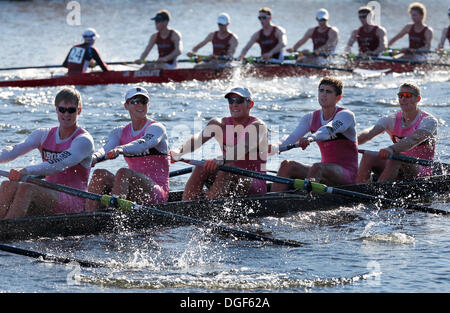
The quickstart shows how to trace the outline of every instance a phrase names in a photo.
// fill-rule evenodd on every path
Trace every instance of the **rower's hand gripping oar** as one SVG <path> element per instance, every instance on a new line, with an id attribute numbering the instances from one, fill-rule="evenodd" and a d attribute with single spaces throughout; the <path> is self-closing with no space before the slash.
<path id="1" fill-rule="evenodd" d="M 125 211 L 138 210 L 148 211 L 156 215 L 203 227 L 209 228 L 215 231 L 226 234 L 230 234 L 240 238 L 244 238 L 252 240 L 271 242 L 278 245 L 298 247 L 307 244 L 298 241 L 278 239 L 235 229 L 221 225 L 185 216 L 162 210 L 137 204 L 127 200 L 108 195 L 101 195 L 49 182 L 43 180 L 35 179 L 31 177 L 24 176 L 23 181 L 47 188 L 83 198 L 98 201 L 106 206 L 118 208 Z M 0 170 L 0 176 L 8 177 L 8 172 Z"/>
<path id="2" fill-rule="evenodd" d="M 402 154 L 396 154 L 392 153 L 387 157 L 390 159 L 406 163 L 422 165 L 423 166 L 431 167 L 437 169 L 442 168 L 447 171 L 450 171 L 450 164 L 428 160 L 417 158 Z M 368 153 L 377 154 L 377 152 L 368 150 L 359 149 L 358 152 L 364 154 L 364 153 Z"/>
<path id="3" fill-rule="evenodd" d="M 372 201 L 378 201 L 382 203 L 392 205 L 396 207 L 406 208 L 423 212 L 436 214 L 449 215 L 450 211 L 441 210 L 419 205 L 407 203 L 399 200 L 395 200 L 382 197 L 357 192 L 328 186 L 308 180 L 294 179 L 270 175 L 265 174 L 258 172 L 251 171 L 235 167 L 223 165 L 218 165 L 217 170 L 233 173 L 239 175 L 265 180 L 288 185 L 298 190 L 303 190 L 310 192 L 321 194 L 325 194 L 326 193 L 361 199 Z M 201 166 L 205 163 L 204 161 L 180 159 L 182 161 L 192 165 Z"/>

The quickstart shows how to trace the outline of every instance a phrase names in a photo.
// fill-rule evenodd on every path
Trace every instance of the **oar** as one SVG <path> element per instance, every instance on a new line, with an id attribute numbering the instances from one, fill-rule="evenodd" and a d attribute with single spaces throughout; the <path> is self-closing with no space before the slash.
<path id="1" fill-rule="evenodd" d="M 62 64 L 58 64 L 56 65 L 50 65 L 34 66 L 30 66 L 12 67 L 0 68 L 0 71 L 11 70 L 16 70 L 31 69 L 35 69 L 54 68 L 59 68 L 64 66 Z M 114 62 L 107 62 L 108 65 L 123 65 L 138 64 L 134 61 L 118 61 Z"/>
<path id="2" fill-rule="evenodd" d="M 429 167 L 438 168 L 442 167 L 444 169 L 448 171 L 450 170 L 450 164 L 428 160 L 417 158 L 402 154 L 389 154 L 388 158 L 394 160 L 400 161 L 405 163 L 416 164 Z M 358 152 L 363 154 L 367 152 L 370 153 L 377 154 L 377 152 L 373 151 L 359 149 Z"/>
<path id="3" fill-rule="evenodd" d="M 390 69 L 372 69 L 350 68 L 344 68 L 331 66 L 321 65 L 310 64 L 298 63 L 276 62 L 259 59 L 253 59 L 251 63 L 264 64 L 268 65 L 272 64 L 276 65 L 292 67 L 297 67 L 317 69 L 321 70 L 340 71 L 365 75 L 374 74 L 381 74 L 390 71 Z"/>
<path id="4" fill-rule="evenodd" d="M 380 56 L 382 57 L 369 57 L 370 60 L 379 61 L 385 61 L 393 63 L 401 63 L 417 65 L 417 64 L 422 65 L 441 66 L 445 67 L 450 66 L 450 63 L 438 63 L 423 61 L 415 60 L 401 59 L 397 59 L 390 57 L 386 57 Z"/>
<path id="5" fill-rule="evenodd" d="M 385 198 L 343 189 L 328 186 L 308 180 L 294 179 L 270 175 L 229 166 L 223 165 L 218 166 L 218 170 L 233 173 L 239 175 L 265 180 L 288 185 L 296 189 L 320 194 L 324 194 L 326 193 L 340 195 L 348 197 L 362 199 L 372 201 L 376 201 L 395 206 L 423 212 L 446 215 L 450 214 L 450 212 L 419 205 L 406 203 L 402 201 Z M 180 159 L 180 161 L 197 166 L 203 166 L 204 161 Z"/>
<path id="6" fill-rule="evenodd" d="M 39 259 L 37 258 L 42 258 L 43 260 L 61 263 L 65 264 L 74 262 L 78 263 L 82 267 L 92 267 L 96 268 L 101 267 L 106 267 L 107 265 L 103 263 L 99 263 L 85 260 L 75 259 L 77 258 L 62 257 L 49 254 L 42 253 L 30 250 L 27 250 L 11 246 L 0 244 L 0 250 L 3 251 L 15 254 L 34 258 Z"/>
<path id="7" fill-rule="evenodd" d="M 118 208 L 124 211 L 138 210 L 151 212 L 152 214 L 195 225 L 208 228 L 221 233 L 234 235 L 237 237 L 253 240 L 270 242 L 278 245 L 299 247 L 305 245 L 305 243 L 291 240 L 286 240 L 273 238 L 235 229 L 205 221 L 200 220 L 185 216 L 150 207 L 137 204 L 127 200 L 108 195 L 101 195 L 49 182 L 25 176 L 23 181 L 54 190 L 76 196 L 101 202 L 103 205 Z M 8 172 L 0 170 L 0 176 L 8 177 Z"/>

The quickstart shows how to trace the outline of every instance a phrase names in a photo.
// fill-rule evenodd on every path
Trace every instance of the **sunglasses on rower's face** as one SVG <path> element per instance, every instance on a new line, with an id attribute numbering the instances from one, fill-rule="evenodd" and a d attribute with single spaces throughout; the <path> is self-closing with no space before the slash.
<path id="1" fill-rule="evenodd" d="M 260 20 L 264 20 L 270 18 L 270 16 L 262 15 L 264 16 L 258 16 L 259 21 Z"/>
<path id="2" fill-rule="evenodd" d="M 229 104 L 231 104 L 235 103 L 240 104 L 244 103 L 246 99 L 242 97 L 230 97 L 228 98 L 227 99 Z"/>
<path id="3" fill-rule="evenodd" d="M 410 99 L 408 98 L 416 97 L 416 95 L 412 93 L 408 92 L 399 92 L 398 94 L 398 98 L 401 99 L 405 98 Z"/>
<path id="4" fill-rule="evenodd" d="M 132 99 L 128 102 L 133 105 L 134 105 L 138 103 L 145 105 L 147 105 L 149 101 L 147 98 L 143 97 L 139 97 L 137 98 Z"/>
<path id="5" fill-rule="evenodd" d="M 67 108 L 63 107 L 58 107 L 58 111 L 63 114 L 67 112 L 67 113 L 72 114 L 76 112 L 77 112 L 77 108 L 75 107 L 71 107 Z"/>
<path id="6" fill-rule="evenodd" d="M 365 19 L 368 15 L 367 14 L 365 15 L 359 15 L 360 20 L 361 19 Z"/>

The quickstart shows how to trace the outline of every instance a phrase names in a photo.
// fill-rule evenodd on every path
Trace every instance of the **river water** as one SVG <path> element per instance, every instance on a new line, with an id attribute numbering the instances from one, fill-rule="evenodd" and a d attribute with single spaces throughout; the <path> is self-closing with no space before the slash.
<path id="1" fill-rule="evenodd" d="M 154 293 L 223 292 L 340 293 L 393 292 L 450 292 L 450 219 L 443 217 L 391 208 L 379 210 L 372 206 L 358 205 L 326 211 L 301 213 L 283 218 L 264 218 L 244 226 L 246 230 L 267 232 L 275 237 L 291 239 L 309 243 L 306 247 L 289 248 L 246 241 L 234 241 L 191 226 L 172 228 L 155 227 L 139 233 L 18 241 L 7 243 L 18 247 L 54 254 L 107 262 L 112 266 L 106 269 L 89 269 L 44 262 L 0 252 L 0 292 L 149 292 Z M 216 27 L 216 16 L 224 10 L 231 15 L 231 28 L 240 38 L 238 53 L 252 33 L 258 29 L 257 10 L 263 6 L 272 7 L 274 14 L 273 22 L 286 28 L 289 46 L 293 45 L 308 28 L 315 25 L 314 12 L 324 6 L 331 14 L 330 23 L 340 29 L 338 52 L 342 52 L 353 28 L 359 27 L 356 9 L 365 3 L 361 1 L 232 0 L 228 1 L 193 0 L 137 1 L 80 1 L 80 26 L 67 17 L 74 9 L 66 10 L 67 1 L 0 1 L 0 40 L 3 44 L 0 67 L 54 64 L 61 63 L 72 45 L 80 41 L 83 29 L 94 26 L 100 35 L 96 45 L 105 61 L 132 61 L 139 57 L 154 29 L 151 18 L 160 8 L 168 8 L 172 14 L 171 26 L 181 31 L 185 53 Z M 233 86 L 246 86 L 253 91 L 255 103 L 252 114 L 265 120 L 271 132 L 271 141 L 275 142 L 292 131 L 303 114 L 318 108 L 317 93 L 318 76 L 263 80 L 254 78 L 244 79 L 237 76 L 229 81 L 191 82 L 159 84 L 145 84 L 151 94 L 150 117 L 165 123 L 169 133 L 171 146 L 175 147 L 212 117 L 228 115 L 228 106 L 222 97 Z M 425 73 L 385 75 L 376 77 L 336 74 L 346 83 L 342 104 L 356 113 L 359 131 L 370 126 L 381 116 L 399 109 L 395 94 L 398 86 L 405 81 L 413 81 L 420 85 L 423 95 L 422 108 L 439 118 L 437 157 L 444 162 L 450 162 L 449 101 L 449 71 L 436 71 Z M 1 88 L 0 93 L 0 143 L 1 147 L 21 142 L 33 129 L 56 125 L 57 121 L 53 106 L 53 99 L 59 88 Z M 79 87 L 84 105 L 79 123 L 93 135 L 97 148 L 104 143 L 111 128 L 128 122 L 128 116 L 123 107 L 123 95 L 129 86 L 121 85 Z M 408 1 L 381 2 L 381 21 L 391 38 L 410 20 L 406 12 Z M 437 45 L 442 29 L 448 25 L 447 4 L 442 1 L 427 1 L 429 25 L 435 30 L 434 49 Z M 294 158 L 307 163 L 317 162 L 320 158 L 316 145 L 304 151 L 290 150 L 269 163 L 269 169 L 277 170 L 281 160 Z M 7 164 L 0 165 L 3 170 L 39 162 L 39 153 L 33 152 Z M 20 72 L 0 72 L 1 76 L 28 77 L 49 74 L 49 70 L 29 70 Z M 386 134 L 361 147 L 375 150 L 390 144 Z M 98 165 L 114 171 L 125 164 L 122 158 Z M 182 189 L 188 175 L 171 179 L 171 189 Z M 450 209 L 445 196 L 433 200 L 432 207 Z M 218 149 L 212 144 L 202 151 L 204 157 L 214 157 Z M 255 46 L 247 55 L 259 55 Z M 396 47 L 407 46 L 405 37 Z M 200 53 L 208 54 L 211 47 L 205 47 Z M 148 59 L 156 57 L 153 51 Z M 173 169 L 184 167 L 176 164 Z"/>

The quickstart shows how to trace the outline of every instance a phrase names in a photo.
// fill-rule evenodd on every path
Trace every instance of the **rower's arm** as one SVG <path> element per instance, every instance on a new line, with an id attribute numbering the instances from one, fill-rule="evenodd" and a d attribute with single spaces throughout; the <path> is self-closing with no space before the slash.
<path id="1" fill-rule="evenodd" d="M 228 47 L 227 55 L 231 57 L 235 54 L 238 44 L 238 39 L 236 35 L 234 34 L 232 34 L 232 36 L 229 42 L 229 49 Z"/>
<path id="2" fill-rule="evenodd" d="M 358 143 L 358 145 L 361 145 L 372 139 L 376 136 L 384 132 L 385 130 L 386 129 L 382 126 L 378 124 L 375 125 L 360 132 L 357 137 Z"/>
<path id="3" fill-rule="evenodd" d="M 146 48 L 145 49 L 141 55 L 139 59 L 139 60 L 144 61 L 152 49 L 156 42 L 157 33 L 156 33 L 151 36 Z"/>
<path id="4" fill-rule="evenodd" d="M 285 146 L 290 145 L 295 143 L 309 132 L 310 130 L 313 115 L 314 114 L 310 113 L 303 116 L 295 129 L 288 137 L 288 138 L 284 140 L 280 146 Z"/>
<path id="5" fill-rule="evenodd" d="M 93 58 L 97 64 L 98 65 L 102 68 L 103 71 L 108 71 L 110 70 L 106 63 L 101 59 L 98 53 L 97 49 L 94 48 L 93 51 Z"/>
<path id="6" fill-rule="evenodd" d="M 443 49 L 445 44 L 445 40 L 447 39 L 446 36 L 448 29 L 449 28 L 444 28 L 442 32 L 441 38 L 438 46 L 437 49 Z"/>
<path id="7" fill-rule="evenodd" d="M 396 143 L 388 147 L 395 153 L 398 153 L 408 151 L 412 149 L 423 142 L 434 137 L 433 136 L 432 134 L 426 130 L 422 129 L 417 129 L 414 133 L 407 137 L 403 138 Z"/>
<path id="8" fill-rule="evenodd" d="M 358 30 L 354 30 L 352 33 L 350 38 L 344 51 L 344 53 L 348 53 L 350 52 L 353 45 L 357 38 L 357 34 Z"/>
<path id="9" fill-rule="evenodd" d="M 433 36 L 433 29 L 430 27 L 428 27 L 428 29 L 425 33 L 424 35 L 425 39 L 425 47 L 424 45 L 423 49 L 428 50 L 432 49 L 431 48 L 431 43 Z"/>
<path id="10" fill-rule="evenodd" d="M 11 161 L 39 147 L 43 137 L 49 132 L 44 129 L 39 129 L 34 131 L 22 142 L 13 146 L 8 146 L 0 150 L 0 163 L 6 163 Z"/>
<path id="11" fill-rule="evenodd" d="M 393 44 L 408 33 L 411 26 L 412 25 L 406 25 L 401 31 L 388 42 L 388 47 L 392 47 Z"/>
<path id="12" fill-rule="evenodd" d="M 387 44 L 387 36 L 386 31 L 383 27 L 379 26 L 379 27 L 377 30 L 376 34 L 378 38 L 379 44 L 377 48 L 377 49 L 372 52 L 373 55 L 378 55 L 387 49 L 388 45 Z"/>
<path id="13" fill-rule="evenodd" d="M 312 28 L 308 30 L 301 39 L 297 41 L 297 43 L 291 48 L 286 50 L 291 53 L 296 51 L 312 37 L 313 29 L 314 28 Z"/>
<path id="14" fill-rule="evenodd" d="M 240 54 L 239 59 L 241 59 L 245 57 L 248 51 L 253 45 L 255 43 L 256 43 L 259 33 L 260 32 L 256 32 L 251 38 L 244 48 L 242 50 Z"/>
<path id="15" fill-rule="evenodd" d="M 207 126 L 200 133 L 196 134 L 184 142 L 182 146 L 178 150 L 174 150 L 175 156 L 179 158 L 184 155 L 191 153 L 195 151 L 212 138 L 216 138 L 217 142 L 221 142 L 223 133 L 223 129 L 220 124 L 222 124 L 220 120 L 216 118 L 210 120 Z"/>
<path id="16" fill-rule="evenodd" d="M 150 149 L 155 148 L 164 140 L 167 140 L 167 133 L 165 128 L 163 124 L 159 123 L 155 123 L 147 127 L 145 133 L 142 137 L 127 144 L 122 146 L 122 150 L 124 155 L 137 155 L 141 154 Z M 157 150 L 163 154 L 168 154 L 167 147 L 161 147 L 165 151 Z"/>
<path id="17" fill-rule="evenodd" d="M 207 44 L 212 41 L 214 34 L 214 32 L 210 32 L 205 39 L 192 48 L 191 52 L 187 54 L 189 55 L 187 56 L 191 56 L 190 57 L 196 54 L 197 54 L 198 50 L 205 46 Z"/>

